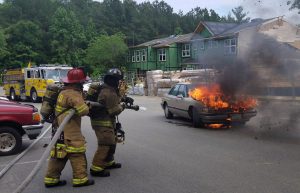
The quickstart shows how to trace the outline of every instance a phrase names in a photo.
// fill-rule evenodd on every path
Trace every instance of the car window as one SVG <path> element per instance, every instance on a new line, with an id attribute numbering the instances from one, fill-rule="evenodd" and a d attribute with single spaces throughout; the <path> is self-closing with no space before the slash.
<path id="1" fill-rule="evenodd" d="M 176 95 L 182 95 L 183 97 L 187 97 L 186 86 L 187 85 L 181 85 L 178 91 L 178 94 Z"/>
<path id="2" fill-rule="evenodd" d="M 40 78 L 40 74 L 39 70 L 35 70 L 34 73 L 34 77 L 36 78 Z"/>
<path id="3" fill-rule="evenodd" d="M 180 85 L 176 85 L 170 90 L 169 95 L 177 96 L 177 95 Z"/>

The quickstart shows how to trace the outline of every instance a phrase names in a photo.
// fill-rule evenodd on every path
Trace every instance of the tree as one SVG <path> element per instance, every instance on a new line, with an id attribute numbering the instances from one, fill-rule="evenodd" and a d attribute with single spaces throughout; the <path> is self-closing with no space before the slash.
<path id="1" fill-rule="evenodd" d="M 10 26 L 6 31 L 6 33 L 8 37 L 7 39 L 8 49 L 10 53 L 10 59 L 9 63 L 12 64 L 17 64 L 22 65 L 26 64 L 30 61 L 38 61 L 40 60 L 39 55 L 40 57 L 39 51 L 41 46 L 41 42 L 42 34 L 40 27 L 31 21 L 22 20 L 17 23 L 13 25 Z"/>
<path id="2" fill-rule="evenodd" d="M 125 39 L 124 35 L 120 33 L 115 34 L 110 36 L 106 35 L 102 35 L 98 37 L 91 43 L 90 44 L 87 50 L 86 62 L 91 65 L 93 66 L 94 71 L 94 75 L 97 75 L 97 73 L 103 72 L 108 68 L 115 67 L 121 67 L 125 60 L 125 56 L 128 49 L 127 45 L 124 43 L 124 39 Z M 95 69 L 98 69 L 96 74 Z"/>
<path id="3" fill-rule="evenodd" d="M 92 19 L 90 18 L 87 24 L 85 31 L 85 35 L 88 43 L 94 39 L 97 35 L 96 27 Z"/>
<path id="4" fill-rule="evenodd" d="M 84 51 L 83 48 L 85 44 L 86 39 L 83 28 L 80 24 L 75 15 L 72 11 L 69 11 L 62 7 L 59 7 L 52 18 L 52 22 L 50 26 L 51 40 L 50 44 L 51 44 L 52 57 L 53 57 L 51 61 L 55 63 L 59 63 L 75 65 L 81 65 L 83 62 Z"/>
<path id="5" fill-rule="evenodd" d="M 248 16 L 247 18 L 248 12 L 245 13 L 244 10 L 245 9 L 241 6 L 239 6 L 237 7 L 233 9 L 232 8 L 232 12 L 234 16 L 237 23 L 245 23 L 249 22 L 250 18 Z"/>
<path id="6" fill-rule="evenodd" d="M 230 12 L 229 12 L 227 16 L 223 16 L 221 19 L 222 22 L 227 22 L 232 23 L 236 22 L 235 18 L 233 17 L 232 16 Z"/>
<path id="7" fill-rule="evenodd" d="M 290 6 L 291 11 L 293 9 L 299 9 L 298 13 L 300 14 L 300 0 L 289 0 L 288 2 L 287 0 L 287 5 L 291 5 Z"/>
<path id="8" fill-rule="evenodd" d="M 6 38 L 3 30 L 0 30 L 0 61 L 3 61 L 5 58 L 9 53 L 7 50 L 6 45 L 7 47 Z M 0 69 L 2 69 L 4 67 L 5 63 L 0 62 Z"/>

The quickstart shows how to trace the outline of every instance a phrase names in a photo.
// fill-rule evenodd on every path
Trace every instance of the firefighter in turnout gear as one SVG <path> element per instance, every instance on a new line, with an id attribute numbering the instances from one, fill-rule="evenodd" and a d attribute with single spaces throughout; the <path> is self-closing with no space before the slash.
<path id="1" fill-rule="evenodd" d="M 50 187 L 61 186 L 66 184 L 66 180 L 60 180 L 61 173 L 65 166 L 67 161 L 70 160 L 73 172 L 73 178 L 72 182 L 74 187 L 86 186 L 94 184 L 93 180 L 88 179 L 87 170 L 87 162 L 85 154 L 86 149 L 85 144 L 85 139 L 81 132 L 81 117 L 87 115 L 89 112 L 89 106 L 86 105 L 83 99 L 82 90 L 82 85 L 86 80 L 86 76 L 82 69 L 75 68 L 69 71 L 66 78 L 63 79 L 64 87 L 58 96 L 57 102 L 55 108 L 55 113 L 57 125 L 56 128 L 60 125 L 68 113 L 68 110 L 75 109 L 76 113 L 70 120 L 65 127 L 61 136 L 54 148 L 52 149 L 50 157 L 51 157 L 48 164 L 48 169 L 44 181 L 46 187 Z"/>
<path id="2" fill-rule="evenodd" d="M 100 108 L 96 111 L 90 114 L 92 128 L 94 129 L 98 142 L 98 148 L 94 156 L 90 170 L 91 175 L 101 177 L 106 177 L 110 176 L 110 172 L 105 169 L 121 168 L 121 164 L 115 162 L 114 158 L 114 154 L 116 149 L 116 135 L 115 131 L 116 127 L 116 116 L 120 114 L 125 108 L 125 104 L 121 103 L 121 97 L 118 90 L 119 85 L 119 81 L 123 78 L 122 72 L 118 69 L 114 68 L 109 70 L 104 77 L 104 82 L 101 86 L 100 93 L 99 91 L 97 102 L 103 105 L 104 108 Z"/>

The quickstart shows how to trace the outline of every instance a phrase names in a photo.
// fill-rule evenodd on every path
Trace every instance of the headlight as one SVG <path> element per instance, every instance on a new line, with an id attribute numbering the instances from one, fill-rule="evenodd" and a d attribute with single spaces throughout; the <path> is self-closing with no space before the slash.
<path id="1" fill-rule="evenodd" d="M 41 118 L 39 113 L 33 113 L 32 118 L 33 116 L 33 121 L 38 122 L 42 121 L 41 120 Z"/>

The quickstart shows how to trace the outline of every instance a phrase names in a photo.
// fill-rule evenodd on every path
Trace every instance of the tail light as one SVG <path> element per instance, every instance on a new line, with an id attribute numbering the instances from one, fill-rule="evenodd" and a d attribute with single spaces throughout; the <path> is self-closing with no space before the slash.
<path id="1" fill-rule="evenodd" d="M 41 117 L 39 113 L 33 113 L 32 118 L 33 116 L 33 121 L 38 122 L 42 121 L 41 120 Z"/>

